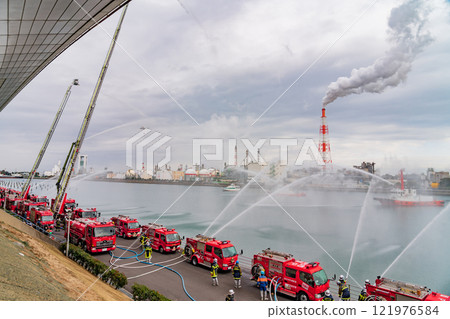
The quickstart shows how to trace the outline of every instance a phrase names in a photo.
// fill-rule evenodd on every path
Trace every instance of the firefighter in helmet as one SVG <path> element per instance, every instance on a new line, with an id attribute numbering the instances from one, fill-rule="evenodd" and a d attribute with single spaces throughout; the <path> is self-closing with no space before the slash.
<path id="1" fill-rule="evenodd" d="M 235 288 L 241 288 L 241 282 L 242 272 L 239 264 L 239 260 L 238 262 L 237 260 L 232 270 L 234 281 L 235 282 L 234 285 Z"/>
<path id="2" fill-rule="evenodd" d="M 365 301 L 367 298 L 367 291 L 364 287 L 364 289 L 362 289 L 358 298 L 358 301 Z"/>
<path id="3" fill-rule="evenodd" d="M 258 277 L 257 286 L 260 290 L 261 300 L 268 300 L 267 293 L 268 280 L 266 276 L 265 277 L 265 272 L 263 269 L 260 273 L 260 276 Z"/>
<path id="4" fill-rule="evenodd" d="M 147 238 L 145 234 L 146 233 L 142 233 L 141 237 L 140 238 L 141 245 L 144 249 L 145 247 L 145 245 Z"/>
<path id="5" fill-rule="evenodd" d="M 225 299 L 225 301 L 235 301 L 234 298 L 234 291 L 231 289 L 230 289 L 228 294 Z"/>
<path id="6" fill-rule="evenodd" d="M 218 265 L 217 260 L 218 259 L 214 258 L 213 263 L 211 266 L 211 271 L 212 285 L 214 286 L 218 286 L 218 277 L 217 279 L 218 274 L 218 270 L 219 266 Z"/>
<path id="7" fill-rule="evenodd" d="M 152 251 L 151 242 L 150 238 L 147 238 L 144 245 L 145 253 L 145 257 L 147 260 L 147 262 L 150 262 L 151 258 Z"/>
<path id="8" fill-rule="evenodd" d="M 342 286 L 342 291 L 341 300 L 344 301 L 350 301 L 350 291 L 348 286 L 346 282 L 344 282 L 344 284 Z"/>
<path id="9" fill-rule="evenodd" d="M 330 291 L 328 290 L 326 290 L 325 293 L 325 295 L 323 299 L 321 300 L 326 301 L 334 301 L 334 299 Z"/>
<path id="10" fill-rule="evenodd" d="M 340 299 L 342 296 L 342 288 L 346 283 L 346 282 L 343 275 L 340 275 L 339 279 L 340 280 L 336 282 L 338 286 L 338 295 Z"/>

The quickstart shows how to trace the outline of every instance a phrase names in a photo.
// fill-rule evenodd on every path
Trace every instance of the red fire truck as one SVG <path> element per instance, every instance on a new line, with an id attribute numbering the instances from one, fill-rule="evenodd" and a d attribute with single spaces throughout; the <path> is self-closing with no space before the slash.
<path id="1" fill-rule="evenodd" d="M 254 255 L 252 262 L 252 267 L 251 271 L 253 280 L 257 280 L 260 274 L 263 269 L 269 281 L 273 280 L 273 284 L 278 287 L 276 291 L 292 297 L 299 301 L 316 300 L 321 300 L 324 296 L 325 291 L 329 289 L 329 280 L 322 267 L 320 267 L 318 262 L 313 262 L 309 263 L 295 259 L 292 254 L 283 253 L 267 249 L 259 253 Z"/>
<path id="2" fill-rule="evenodd" d="M 120 215 L 117 217 L 112 217 L 111 220 L 115 226 L 116 234 L 121 237 L 126 238 L 136 238 L 140 235 L 141 231 L 141 227 L 137 219 L 131 218 L 128 216 Z"/>
<path id="3" fill-rule="evenodd" d="M 238 259 L 238 254 L 235 247 L 228 241 L 221 241 L 200 234 L 194 237 L 186 239 L 186 245 L 184 249 L 185 254 L 194 266 L 200 264 L 210 266 L 215 258 L 217 258 L 219 269 L 224 270 L 231 270 Z"/>
<path id="4" fill-rule="evenodd" d="M 40 196 L 36 195 L 32 194 L 34 195 L 29 196 L 29 199 L 34 202 L 38 203 L 42 203 L 49 204 L 49 201 L 47 197 L 45 196 Z"/>
<path id="5" fill-rule="evenodd" d="M 145 236 L 150 238 L 152 245 L 152 249 L 158 250 L 161 253 L 166 252 L 170 252 L 179 251 L 181 243 L 181 239 L 178 233 L 173 229 L 168 229 L 162 225 L 151 223 L 153 224 L 142 225 L 142 232 Z"/>
<path id="6" fill-rule="evenodd" d="M 372 301 L 370 300 L 404 301 L 450 301 L 450 296 L 434 292 L 432 292 L 429 288 L 417 285 L 394 280 L 378 276 L 374 284 L 367 283 L 366 288 L 368 296 L 367 300 Z"/>
<path id="7" fill-rule="evenodd" d="M 75 201 L 74 199 L 68 198 L 65 195 L 63 199 L 63 201 L 57 206 L 55 211 L 59 213 L 57 214 L 64 215 L 64 217 L 66 213 L 70 211 L 73 211 L 78 205 Z M 53 208 L 54 203 L 55 201 L 54 197 L 51 201 L 51 207 Z M 62 204 L 63 210 L 60 209 L 61 207 Z"/>
<path id="8" fill-rule="evenodd" d="M 109 251 L 116 249 L 116 237 L 113 222 L 100 222 L 84 218 L 80 218 L 73 221 L 69 221 L 70 225 L 70 234 L 69 241 L 74 244 L 81 246 L 87 251 L 92 253 Z M 68 227 L 66 227 L 65 236 L 67 239 L 67 231 Z"/>
<path id="9" fill-rule="evenodd" d="M 29 218 L 32 223 L 48 232 L 52 232 L 54 227 L 54 223 L 53 214 L 50 210 L 43 206 L 33 206 L 31 209 Z"/>
<path id="10" fill-rule="evenodd" d="M 6 203 L 5 204 L 6 209 L 16 213 L 18 212 L 18 207 L 20 202 L 24 201 L 26 200 L 22 198 L 14 197 L 17 195 L 7 195 L 5 199 Z"/>
<path id="11" fill-rule="evenodd" d="M 96 208 L 91 208 L 85 209 L 79 208 L 75 208 L 72 213 L 71 218 L 73 220 L 79 218 L 85 218 L 93 220 L 97 220 L 97 218 L 101 216 L 101 213 L 96 210 Z"/>
<path id="12" fill-rule="evenodd" d="M 30 219 L 30 216 L 31 208 L 36 207 L 46 207 L 46 203 L 44 202 L 34 202 L 30 200 L 27 200 L 19 202 L 18 207 L 18 214 L 22 216 L 23 218 Z"/>

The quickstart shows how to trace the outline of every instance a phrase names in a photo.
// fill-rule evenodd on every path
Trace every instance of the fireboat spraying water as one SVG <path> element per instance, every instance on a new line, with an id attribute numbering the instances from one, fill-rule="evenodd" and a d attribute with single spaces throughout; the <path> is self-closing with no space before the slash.
<path id="1" fill-rule="evenodd" d="M 374 197 L 374 199 L 380 202 L 384 206 L 444 206 L 444 200 L 434 200 L 432 196 L 418 195 L 416 189 L 405 189 L 404 185 L 403 170 L 400 171 L 401 185 L 401 189 L 395 189 L 389 198 Z"/>

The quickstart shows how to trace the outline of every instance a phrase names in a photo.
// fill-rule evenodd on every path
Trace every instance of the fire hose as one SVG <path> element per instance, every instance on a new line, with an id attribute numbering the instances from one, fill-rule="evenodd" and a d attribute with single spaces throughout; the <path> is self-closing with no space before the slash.
<path id="1" fill-rule="evenodd" d="M 276 292 L 279 285 L 278 281 L 281 279 L 278 277 L 273 277 L 270 283 L 269 290 L 269 292 L 271 292 L 272 286 L 274 281 L 276 280 L 275 284 L 274 293 L 274 297 L 275 301 L 279 301 L 277 299 Z M 272 295 L 270 294 L 269 293 L 270 297 L 270 301 L 272 301 Z"/>
<path id="2" fill-rule="evenodd" d="M 116 246 L 116 248 L 117 248 L 134 253 L 136 255 L 132 256 L 124 257 L 114 256 L 112 252 L 111 251 L 109 252 L 112 257 L 112 258 L 121 259 L 129 259 L 134 258 L 139 262 L 141 263 L 159 267 L 164 268 L 173 272 L 179 276 L 181 280 L 182 284 L 182 287 L 186 295 L 193 301 L 195 301 L 186 290 L 184 279 L 180 273 L 173 269 L 169 267 L 162 265 L 154 263 L 152 263 L 140 260 L 139 257 L 140 256 L 145 252 L 143 250 L 139 255 L 136 251 L 129 249 Z"/>

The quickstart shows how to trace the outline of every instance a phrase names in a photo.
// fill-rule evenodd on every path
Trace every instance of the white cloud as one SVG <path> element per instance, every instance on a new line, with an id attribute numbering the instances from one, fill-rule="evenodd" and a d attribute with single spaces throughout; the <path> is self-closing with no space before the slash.
<path id="1" fill-rule="evenodd" d="M 403 1 L 378 1 L 305 75 L 284 97 L 251 128 L 252 122 L 374 1 L 281 1 L 182 1 L 191 14 L 187 13 L 178 2 L 136 0 L 131 3 L 105 80 L 87 136 L 83 149 L 92 165 L 102 167 L 106 163 L 119 169 L 125 165 L 124 142 L 143 126 L 173 136 L 174 156 L 187 161 L 183 154 L 190 151 L 190 139 L 197 137 L 222 138 L 318 138 L 321 102 L 327 86 L 338 77 L 348 75 L 352 69 L 370 64 L 388 49 L 386 38 L 387 22 L 392 8 L 398 6 Z M 382 166 L 387 153 L 400 158 L 406 157 L 412 166 L 433 166 L 444 169 L 448 168 L 448 137 L 447 133 L 448 123 L 450 31 L 449 4 L 443 0 L 426 1 L 433 7 L 427 27 L 435 41 L 417 56 L 406 82 L 381 94 L 365 94 L 338 99 L 327 111 L 333 160 L 351 165 L 373 159 Z M 68 49 L 50 65 L 2 111 L 0 133 L 7 137 L 0 142 L 0 168 L 28 170 L 32 164 L 67 87 L 73 78 L 79 78 L 81 86 L 73 89 L 71 97 L 42 165 L 42 170 L 51 168 L 58 160 L 63 160 L 79 129 L 108 47 L 113 32 L 118 18 L 115 14 Z M 149 75 L 156 79 L 201 125 L 197 126 L 154 82 Z"/>

